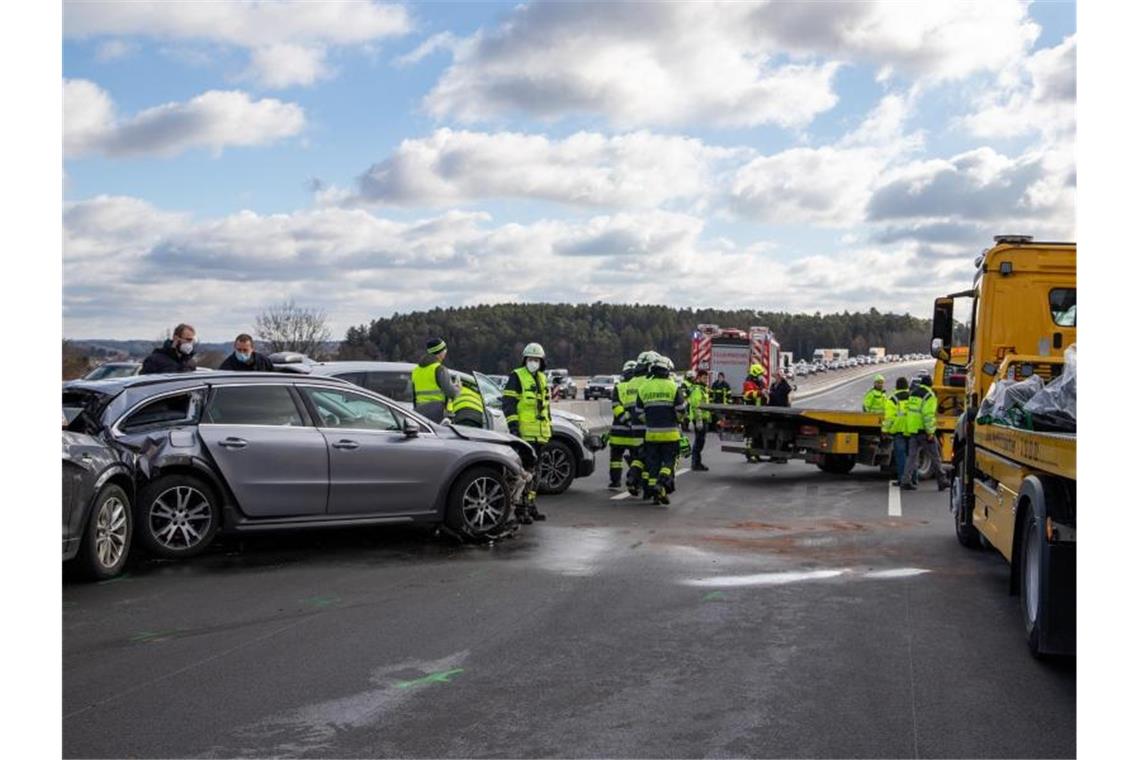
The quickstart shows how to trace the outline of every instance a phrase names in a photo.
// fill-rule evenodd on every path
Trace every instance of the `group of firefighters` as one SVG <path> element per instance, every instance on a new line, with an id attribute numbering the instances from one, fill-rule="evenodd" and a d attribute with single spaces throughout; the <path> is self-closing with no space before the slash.
<path id="1" fill-rule="evenodd" d="M 885 377 L 880 374 L 875 376 L 873 385 L 863 398 L 863 411 L 882 415 L 881 430 L 884 438 L 890 438 L 897 479 L 891 483 L 905 490 L 913 490 L 917 487 L 918 471 L 921 452 L 925 451 L 936 464 L 935 470 L 940 491 L 949 487 L 949 481 L 940 464 L 941 460 L 936 434 L 937 397 L 933 390 L 931 375 L 925 370 L 918 373 L 909 384 L 905 377 L 897 378 L 895 390 L 889 394 L 885 391 Z"/>

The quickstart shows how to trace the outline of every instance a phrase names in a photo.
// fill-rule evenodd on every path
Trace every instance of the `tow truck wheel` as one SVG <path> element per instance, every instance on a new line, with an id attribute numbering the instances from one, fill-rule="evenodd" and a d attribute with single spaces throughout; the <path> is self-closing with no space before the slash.
<path id="1" fill-rule="evenodd" d="M 981 549 L 979 533 L 972 523 L 972 509 L 965 513 L 967 500 L 965 490 L 965 480 L 964 476 L 965 464 L 962 458 L 956 462 L 950 490 L 951 509 L 955 525 L 955 529 L 958 541 L 962 546 L 972 549 Z"/>
<path id="2" fill-rule="evenodd" d="M 826 454 L 822 460 L 816 464 L 821 470 L 828 473 L 841 475 L 849 473 L 853 468 L 856 462 L 854 455 L 838 454 Z"/>
<path id="3" fill-rule="evenodd" d="M 1020 554 L 1020 597 L 1023 621 L 1028 645 L 1031 652 L 1035 657 L 1041 657 L 1041 622 L 1046 590 L 1045 575 L 1043 565 L 1045 559 L 1044 544 L 1045 540 L 1044 527 L 1030 505 L 1025 505 L 1023 510 L 1026 514 Z"/>

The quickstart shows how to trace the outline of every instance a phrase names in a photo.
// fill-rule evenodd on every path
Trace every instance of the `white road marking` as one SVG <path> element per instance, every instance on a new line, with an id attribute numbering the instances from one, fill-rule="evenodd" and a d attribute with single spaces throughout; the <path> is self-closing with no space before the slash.
<path id="1" fill-rule="evenodd" d="M 799 571 L 761 573 L 752 575 L 736 576 L 724 576 L 693 579 L 682 581 L 683 585 L 699 587 L 731 587 L 781 585 L 804 581 L 834 578 L 847 573 L 846 569 L 835 570 Z"/>
<path id="2" fill-rule="evenodd" d="M 908 567 L 910 568 L 897 568 L 885 570 L 871 571 L 864 574 L 864 577 L 873 579 L 882 578 L 899 578 L 916 576 L 930 572 L 928 569 Z"/>
<path id="3" fill-rule="evenodd" d="M 675 474 L 677 477 L 690 471 L 690 468 L 683 468 L 678 470 Z"/>
<path id="4" fill-rule="evenodd" d="M 611 495 L 610 500 L 620 500 L 632 497 L 629 491 L 625 491 L 612 496 Z"/>
<path id="5" fill-rule="evenodd" d="M 888 484 L 888 516 L 893 517 L 902 517 L 901 502 L 901 488 L 897 486 L 892 486 Z"/>

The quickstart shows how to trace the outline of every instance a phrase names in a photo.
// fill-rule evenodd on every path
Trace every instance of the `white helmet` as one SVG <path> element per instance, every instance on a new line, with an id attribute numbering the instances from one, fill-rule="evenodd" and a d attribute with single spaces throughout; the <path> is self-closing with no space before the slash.
<path id="1" fill-rule="evenodd" d="M 634 370 L 637 365 L 637 361 L 633 360 L 629 360 L 624 363 L 623 368 L 623 372 L 628 371 Z"/>
<path id="2" fill-rule="evenodd" d="M 534 358 L 545 359 L 545 353 L 543 347 L 538 343 L 531 342 L 523 349 L 522 356 L 524 358 Z"/>
<path id="3" fill-rule="evenodd" d="M 666 357 L 660 355 L 656 355 L 651 362 L 651 367 L 655 369 L 663 369 L 667 371 L 672 371 L 672 362 Z"/>
<path id="4" fill-rule="evenodd" d="M 675 367 L 673 361 L 669 358 L 665 356 L 660 356 L 660 358 L 665 364 L 670 372 L 674 371 Z"/>

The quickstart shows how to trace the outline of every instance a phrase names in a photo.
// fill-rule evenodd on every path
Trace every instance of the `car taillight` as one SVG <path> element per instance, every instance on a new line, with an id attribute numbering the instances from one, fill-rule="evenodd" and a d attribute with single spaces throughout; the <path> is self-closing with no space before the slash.
<path id="1" fill-rule="evenodd" d="M 800 435 L 807 436 L 814 436 L 819 434 L 819 428 L 815 426 L 804 425 L 799 428 Z"/>

